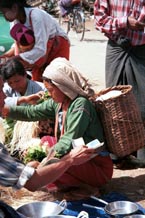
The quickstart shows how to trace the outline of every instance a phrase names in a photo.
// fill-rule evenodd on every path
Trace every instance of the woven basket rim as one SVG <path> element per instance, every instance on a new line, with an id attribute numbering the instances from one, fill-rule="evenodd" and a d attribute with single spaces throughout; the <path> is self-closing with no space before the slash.
<path id="1" fill-rule="evenodd" d="M 116 90 L 122 91 L 122 94 L 120 96 L 125 95 L 126 94 L 131 91 L 132 91 L 132 86 L 130 85 L 120 85 L 116 86 L 110 87 L 103 89 L 97 93 L 95 93 L 95 97 L 97 98 L 98 97 L 109 92 L 109 91 Z M 116 97 L 111 97 L 108 99 L 112 99 L 120 97 L 118 96 L 114 96 Z M 105 101 L 109 100 L 107 99 L 105 100 L 103 101 Z"/>

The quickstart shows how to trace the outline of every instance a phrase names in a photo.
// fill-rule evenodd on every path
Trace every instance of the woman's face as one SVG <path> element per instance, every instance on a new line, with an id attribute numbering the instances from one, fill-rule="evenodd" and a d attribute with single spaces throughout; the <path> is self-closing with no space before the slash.
<path id="1" fill-rule="evenodd" d="M 1 11 L 3 14 L 6 20 L 10 22 L 14 21 L 17 17 L 18 13 L 18 7 L 15 3 L 12 7 L 13 8 L 2 8 Z"/>
<path id="2" fill-rule="evenodd" d="M 18 92 L 22 95 L 24 95 L 26 91 L 27 87 L 27 77 L 26 75 L 24 76 L 17 74 L 14 75 L 7 80 L 8 85 L 14 90 Z"/>
<path id="3" fill-rule="evenodd" d="M 45 80 L 43 80 L 43 82 L 46 88 L 49 92 L 51 97 L 52 97 L 55 102 L 59 103 L 63 103 L 65 101 L 66 97 L 66 95 L 58 88 L 52 83 L 49 82 Z"/>

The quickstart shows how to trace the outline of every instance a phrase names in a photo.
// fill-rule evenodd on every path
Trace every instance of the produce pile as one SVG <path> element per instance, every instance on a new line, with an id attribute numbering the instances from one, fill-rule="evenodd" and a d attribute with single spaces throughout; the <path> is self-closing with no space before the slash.
<path id="1" fill-rule="evenodd" d="M 53 132 L 53 124 L 54 122 L 50 120 L 42 121 L 31 122 L 23 121 L 17 121 L 7 118 L 6 119 L 2 119 L 0 125 L 1 132 L 3 137 L 0 138 L 1 140 L 5 145 L 11 156 L 12 156 L 19 159 L 25 163 L 26 164 L 30 161 L 34 160 L 39 161 L 40 161 L 47 156 L 48 152 L 48 146 L 45 145 L 48 144 L 40 139 L 44 135 L 51 135 Z M 40 93 L 41 98 L 37 101 L 37 105 L 48 99 L 50 96 L 48 91 L 44 92 Z"/>
<path id="2" fill-rule="evenodd" d="M 34 160 L 37 161 L 41 162 L 48 154 L 49 152 L 48 142 L 42 143 L 41 139 L 37 138 L 34 138 L 32 139 L 26 143 L 26 146 L 24 150 L 23 151 L 22 156 L 22 160 L 26 165 L 29 162 Z"/>

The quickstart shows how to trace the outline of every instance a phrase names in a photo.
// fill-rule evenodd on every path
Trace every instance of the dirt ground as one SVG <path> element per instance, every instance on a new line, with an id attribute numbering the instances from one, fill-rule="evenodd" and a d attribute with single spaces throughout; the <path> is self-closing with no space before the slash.
<path id="1" fill-rule="evenodd" d="M 135 202 L 138 202 L 141 206 L 145 208 L 145 169 L 141 168 L 143 169 L 124 170 L 114 169 L 113 177 L 111 182 L 110 182 L 101 190 L 103 194 L 106 194 L 110 192 L 118 192 L 122 194 L 124 194 L 130 199 Z M 10 188 L 6 188 L 0 187 L 0 199 L 3 200 L 10 205 L 15 209 L 22 205 L 26 203 L 37 201 L 41 201 L 45 200 L 52 201 L 56 200 L 57 198 L 55 194 L 50 194 L 48 191 L 44 190 L 38 191 L 33 193 L 26 190 L 27 189 L 22 189 L 18 191 L 14 191 Z"/>
<path id="2" fill-rule="evenodd" d="M 145 208 L 145 169 L 141 168 L 137 168 L 139 169 L 125 170 L 114 169 L 114 172 L 112 181 L 108 184 L 106 185 L 105 189 L 104 189 L 106 193 L 112 191 L 118 192 L 124 194 L 130 199 L 135 202 L 138 202 L 141 206 Z"/>

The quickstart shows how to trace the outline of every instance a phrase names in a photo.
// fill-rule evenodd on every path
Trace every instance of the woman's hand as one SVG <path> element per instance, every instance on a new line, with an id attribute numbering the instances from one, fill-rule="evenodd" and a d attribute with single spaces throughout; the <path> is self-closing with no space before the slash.
<path id="1" fill-rule="evenodd" d="M 10 111 L 10 107 L 9 107 L 5 105 L 2 110 L 2 117 L 4 118 L 8 117 Z"/>
<path id="2" fill-rule="evenodd" d="M 1 55 L 0 58 L 10 58 L 14 56 L 15 55 L 14 52 L 14 48 L 12 46 L 9 50 Z"/>
<path id="3" fill-rule="evenodd" d="M 63 159 L 67 158 L 68 160 L 68 158 L 72 159 L 72 165 L 79 165 L 84 163 L 88 161 L 94 157 L 94 154 L 96 154 L 96 150 L 91 148 L 89 148 L 86 146 L 78 146 L 71 150 L 69 154 L 65 155 L 62 159 L 65 158 Z"/>
<path id="4" fill-rule="evenodd" d="M 17 104 L 18 105 L 22 104 L 23 103 L 31 104 L 34 105 L 38 103 L 38 99 L 39 101 L 42 97 L 44 93 L 45 92 L 42 91 L 38 92 L 38 93 L 27 96 L 23 96 L 18 99 Z"/>

